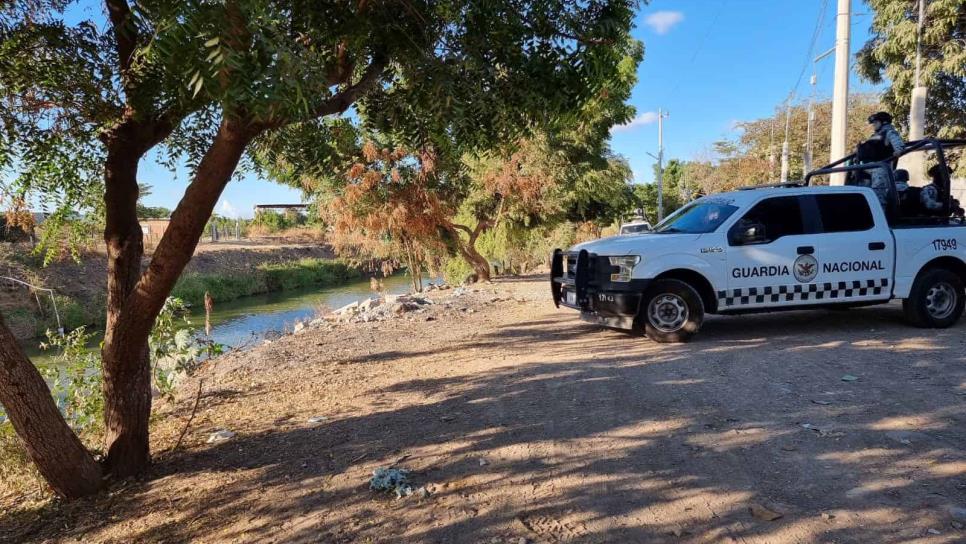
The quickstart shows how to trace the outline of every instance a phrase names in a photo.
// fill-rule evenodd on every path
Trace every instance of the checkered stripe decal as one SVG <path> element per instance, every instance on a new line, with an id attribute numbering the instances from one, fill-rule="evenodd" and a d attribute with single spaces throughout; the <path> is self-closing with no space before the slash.
<path id="1" fill-rule="evenodd" d="M 717 291 L 719 306 L 724 307 L 769 303 L 827 300 L 833 300 L 880 295 L 889 286 L 889 279 L 884 278 L 876 280 L 859 280 L 847 282 L 832 282 L 775 286 L 756 287 L 740 289 Z"/>

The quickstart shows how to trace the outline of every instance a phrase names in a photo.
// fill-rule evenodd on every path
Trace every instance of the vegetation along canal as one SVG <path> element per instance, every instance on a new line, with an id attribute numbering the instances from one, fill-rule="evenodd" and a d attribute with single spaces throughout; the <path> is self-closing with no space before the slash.
<path id="1" fill-rule="evenodd" d="M 242 349 L 260 344 L 263 340 L 276 334 L 291 330 L 296 322 L 309 320 L 354 301 L 373 296 L 369 279 L 360 279 L 342 285 L 330 287 L 309 287 L 249 296 L 226 302 L 216 303 L 211 318 L 213 340 L 229 349 L 234 348 Z M 382 280 L 386 294 L 399 294 L 407 292 L 410 287 L 410 279 L 403 273 Z M 25 341 L 25 349 L 33 361 L 39 365 L 49 364 L 55 353 L 41 350 L 38 346 L 39 339 Z M 191 326 L 201 332 L 204 326 L 204 308 L 195 304 L 190 315 Z"/>

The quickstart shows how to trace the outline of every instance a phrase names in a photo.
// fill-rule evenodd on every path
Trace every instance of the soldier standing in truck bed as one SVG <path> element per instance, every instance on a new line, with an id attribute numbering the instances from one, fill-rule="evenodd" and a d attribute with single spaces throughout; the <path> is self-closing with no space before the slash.
<path id="1" fill-rule="evenodd" d="M 897 157 L 904 149 L 905 145 L 903 139 L 892 124 L 892 116 L 886 112 L 878 112 L 873 114 L 868 118 L 868 122 L 873 126 L 874 132 L 868 141 L 882 144 L 890 157 Z M 885 206 L 888 200 L 890 177 L 884 168 L 876 168 L 871 171 L 871 181 L 870 186 L 876 194 L 880 202 Z M 894 170 L 898 159 L 894 159 L 889 167 Z"/>

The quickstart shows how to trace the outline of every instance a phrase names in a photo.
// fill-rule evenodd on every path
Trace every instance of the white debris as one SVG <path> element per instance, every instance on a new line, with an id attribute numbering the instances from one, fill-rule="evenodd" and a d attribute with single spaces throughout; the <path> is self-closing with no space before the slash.
<path id="1" fill-rule="evenodd" d="M 236 436 L 236 433 L 225 429 L 221 429 L 214 432 L 208 437 L 207 443 L 211 444 L 224 442 L 229 440 Z"/>

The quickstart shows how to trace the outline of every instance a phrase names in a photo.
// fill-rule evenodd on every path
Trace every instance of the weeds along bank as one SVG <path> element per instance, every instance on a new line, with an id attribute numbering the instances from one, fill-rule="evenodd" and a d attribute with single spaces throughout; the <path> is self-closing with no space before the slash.
<path id="1" fill-rule="evenodd" d="M 42 256 L 34 254 L 28 245 L 0 244 L 0 276 L 6 276 L 54 291 L 53 298 L 45 293 L 37 293 L 11 282 L 0 280 L 0 310 L 16 336 L 23 340 L 44 338 L 46 329 L 56 329 L 56 314 L 67 331 L 86 325 L 89 330 L 101 328 L 105 320 L 106 258 L 101 252 L 86 252 L 77 261 L 67 256 L 44 267 Z M 250 295 L 309 286 L 331 286 L 359 277 L 359 271 L 337 260 L 328 247 L 317 245 L 280 245 L 241 247 L 230 244 L 208 244 L 200 246 L 172 294 L 190 304 L 201 304 L 207 289 L 218 302 Z"/>
<path id="2" fill-rule="evenodd" d="M 181 277 L 172 292 L 173 296 L 193 305 L 203 304 L 205 292 L 209 292 L 215 302 L 222 302 L 252 295 L 312 286 L 334 286 L 359 278 L 361 274 L 359 270 L 337 260 L 313 258 L 307 258 L 292 262 L 263 264 L 241 273 L 231 270 L 212 273 L 187 273 Z"/>
<path id="3" fill-rule="evenodd" d="M 57 354 L 52 365 L 38 366 L 64 419 L 89 450 L 100 456 L 104 432 L 103 417 L 104 411 L 103 378 L 99 353 L 89 348 L 94 334 L 81 326 L 62 335 L 54 331 L 47 331 L 47 339 L 41 346 Z M 160 312 L 148 340 L 151 363 L 152 393 L 156 399 L 171 399 L 182 382 L 207 358 L 221 354 L 224 347 L 197 335 L 188 317 L 188 308 L 180 299 L 169 297 Z M 19 497 L 18 502 L 41 502 L 49 498 L 50 493 L 29 457 L 23 443 L 17 435 L 2 406 L 0 406 L 0 480 L 5 484 L 0 487 L 0 502 L 10 497 Z M 152 420 L 162 417 L 155 413 Z"/>

